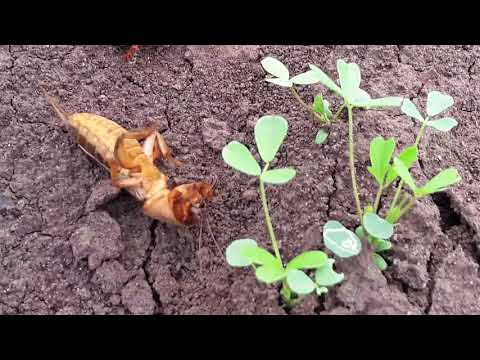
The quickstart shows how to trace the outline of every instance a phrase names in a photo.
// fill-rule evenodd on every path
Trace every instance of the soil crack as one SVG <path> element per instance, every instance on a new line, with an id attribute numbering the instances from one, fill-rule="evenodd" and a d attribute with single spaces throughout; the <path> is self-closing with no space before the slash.
<path id="1" fill-rule="evenodd" d="M 148 270 L 148 266 L 150 265 L 152 252 L 155 247 L 156 231 L 159 225 L 159 220 L 153 220 L 150 226 L 150 242 L 145 255 L 145 259 L 142 264 L 142 268 L 145 274 L 146 280 L 151 289 L 153 298 L 158 310 L 161 314 L 162 305 L 159 294 L 156 290 L 154 286 L 154 280 L 151 279 L 150 274 Z"/>
<path id="2" fill-rule="evenodd" d="M 461 225 L 461 217 L 452 207 L 450 198 L 447 193 L 443 192 L 438 192 L 440 193 L 435 193 L 431 195 L 433 201 L 438 208 L 440 213 L 441 221 L 440 225 L 443 233 L 447 233 L 445 232 L 454 226 Z"/>

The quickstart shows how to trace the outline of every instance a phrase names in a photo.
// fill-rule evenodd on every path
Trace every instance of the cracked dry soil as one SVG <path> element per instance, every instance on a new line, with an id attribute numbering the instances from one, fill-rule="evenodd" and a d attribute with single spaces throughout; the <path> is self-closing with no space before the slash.
<path id="1" fill-rule="evenodd" d="M 260 59 L 272 54 L 288 65 L 292 73 L 304 72 L 312 62 L 334 77 L 337 58 L 357 62 L 362 70 L 362 87 L 374 97 L 393 95 L 407 96 L 424 107 L 427 92 L 436 89 L 452 95 L 456 101 L 449 114 L 458 119 L 460 125 L 448 134 L 428 132 L 421 147 L 421 162 L 413 173 L 422 181 L 449 166 L 456 166 L 464 181 L 451 190 L 420 202 L 396 231 L 388 258 L 390 268 L 383 274 L 371 267 L 358 271 L 361 258 L 337 264 L 347 280 L 320 300 L 311 295 L 290 314 L 480 314 L 479 241 L 480 219 L 479 66 L 480 46 L 145 46 L 130 64 L 122 61 L 123 46 L 1 46 L 0 57 L 0 314 L 284 314 L 276 289 L 258 283 L 251 271 L 227 267 L 223 253 L 231 240 L 251 236 L 267 247 L 268 243 L 255 183 L 224 165 L 220 151 L 227 142 L 236 138 L 254 149 L 253 126 L 260 115 L 281 113 L 290 122 L 288 135 L 274 166 L 295 165 L 299 174 L 289 185 L 267 188 L 273 220 L 285 259 L 303 250 L 320 248 L 322 224 L 333 218 L 352 228 L 356 224 L 348 171 L 345 118 L 330 127 L 328 141 L 321 146 L 312 144 L 318 126 L 285 90 L 264 82 Z M 199 180 L 216 181 L 216 195 L 200 225 L 180 230 L 145 218 L 139 205 L 129 195 L 111 188 L 107 173 L 85 156 L 59 124 L 38 87 L 42 82 L 69 112 L 96 112 L 132 129 L 148 125 L 154 118 L 162 123 L 162 132 L 184 168 L 163 170 L 178 183 Z M 364 201 L 373 199 L 375 189 L 366 168 L 369 142 L 375 135 L 395 136 L 400 147 L 413 142 L 417 127 L 397 110 L 360 112 L 356 114 L 355 129 L 358 175 Z M 302 88 L 301 95 L 310 101 L 322 86 Z M 329 94 L 327 98 L 337 107 L 338 101 Z"/>

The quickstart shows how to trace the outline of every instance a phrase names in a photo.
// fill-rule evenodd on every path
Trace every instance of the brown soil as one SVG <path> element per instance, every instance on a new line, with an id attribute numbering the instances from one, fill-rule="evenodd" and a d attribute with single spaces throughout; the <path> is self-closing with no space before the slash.
<path id="1" fill-rule="evenodd" d="M 254 148 L 253 127 L 260 115 L 281 114 L 289 120 L 289 133 L 275 166 L 295 165 L 299 175 L 288 185 L 267 188 L 274 224 L 285 259 L 301 251 L 321 247 L 321 226 L 329 219 L 336 219 L 353 228 L 355 219 L 347 162 L 346 129 L 344 118 L 331 126 L 328 141 L 320 147 L 312 143 L 318 127 L 287 91 L 264 82 L 260 59 L 272 54 L 289 66 L 293 74 L 307 70 L 307 63 L 314 63 L 330 74 L 335 74 L 335 61 L 340 57 L 361 65 L 363 88 L 373 96 L 402 95 L 420 102 L 423 108 L 428 90 L 445 91 L 456 99 L 450 114 L 459 120 L 459 126 L 447 135 L 428 132 L 415 175 L 422 180 L 449 166 L 456 166 L 464 180 L 454 189 L 421 201 L 397 229 L 388 258 L 391 267 L 383 274 L 374 268 L 362 266 L 362 258 L 338 263 L 338 268 L 346 273 L 346 281 L 319 301 L 313 295 L 289 313 L 302 314 L 480 314 L 480 284 L 477 246 L 480 239 L 480 154 L 478 110 L 480 94 L 479 47 L 356 46 L 145 46 L 130 64 L 123 61 L 124 46 L 4 46 L 0 48 L 0 290 L 0 314 L 287 314 L 279 303 L 278 289 L 259 284 L 250 270 L 232 269 L 224 263 L 224 249 L 234 239 L 249 236 L 269 246 L 254 181 L 229 169 L 222 161 L 221 148 L 230 140 L 236 139 Z M 144 126 L 157 118 L 174 153 L 186 164 L 184 168 L 164 171 L 178 183 L 196 180 L 216 181 L 216 196 L 201 224 L 182 231 L 144 217 L 139 203 L 110 187 L 107 173 L 85 156 L 59 124 L 37 85 L 45 83 L 51 93 L 59 97 L 67 110 L 93 112 L 109 117 L 129 129 Z M 393 111 L 361 111 L 356 116 L 357 166 L 363 199 L 373 199 L 375 189 L 366 170 L 369 142 L 375 135 L 395 136 L 400 146 L 412 143 L 417 129 L 411 120 Z M 325 91 L 320 87 L 306 87 L 300 94 L 310 100 L 316 91 Z M 336 107 L 339 103 L 331 96 L 326 96 Z"/>

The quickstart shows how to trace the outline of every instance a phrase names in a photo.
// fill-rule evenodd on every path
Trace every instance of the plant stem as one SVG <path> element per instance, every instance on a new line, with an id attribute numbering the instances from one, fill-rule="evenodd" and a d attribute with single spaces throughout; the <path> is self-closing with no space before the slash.
<path id="1" fill-rule="evenodd" d="M 398 216 L 398 220 L 399 219 L 408 211 L 412 208 L 416 201 L 416 199 L 414 196 L 408 203 L 400 212 Z"/>
<path id="2" fill-rule="evenodd" d="M 375 215 L 377 213 L 380 201 L 383 191 L 384 187 L 382 182 L 382 184 L 378 186 L 380 187 L 379 188 L 375 199 L 374 206 L 374 211 Z"/>
<path id="3" fill-rule="evenodd" d="M 401 180 L 398 187 L 396 191 L 390 207 L 389 212 L 396 206 L 399 196 L 400 196 L 403 185 L 403 180 Z"/>
<path id="4" fill-rule="evenodd" d="M 343 110 L 345 108 L 346 104 L 345 103 L 343 104 L 342 105 L 335 114 L 332 120 L 333 121 L 335 121 Z"/>
<path id="5" fill-rule="evenodd" d="M 428 120 L 428 116 L 423 123 L 417 134 L 415 142 L 415 146 L 418 148 L 421 139 L 424 133 Z M 389 209 L 389 213 L 396 205 L 399 196 L 404 184 L 403 180 L 401 180 L 399 184 L 393 200 Z"/>
<path id="6" fill-rule="evenodd" d="M 310 112 L 322 123 L 326 122 L 325 121 L 325 119 L 314 111 L 313 110 L 307 103 L 303 101 L 303 100 L 298 93 L 294 87 L 292 86 L 290 89 L 295 98 L 299 101 L 300 104 Z"/>
<path id="7" fill-rule="evenodd" d="M 361 223 L 363 227 L 363 214 L 357 185 L 355 167 L 354 149 L 353 128 L 353 121 L 352 106 L 347 104 L 348 112 L 348 116 L 349 146 L 349 153 L 350 169 L 352 185 L 353 194 L 355 199 L 357 215 L 358 215 L 360 223 Z"/>
<path id="8" fill-rule="evenodd" d="M 279 250 L 278 244 L 273 228 L 269 212 L 264 183 L 261 178 L 259 178 L 260 186 L 259 184 L 260 190 L 261 200 L 264 212 L 265 217 L 265 221 L 275 254 L 277 258 L 283 265 L 281 257 Z M 265 172 L 268 168 L 269 164 L 267 163 L 263 171 Z"/>

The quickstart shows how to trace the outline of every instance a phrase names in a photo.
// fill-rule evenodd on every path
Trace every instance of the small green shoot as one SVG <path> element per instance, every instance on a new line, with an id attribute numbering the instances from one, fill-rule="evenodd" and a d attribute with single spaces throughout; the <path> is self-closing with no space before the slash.
<path id="1" fill-rule="evenodd" d="M 412 151 L 410 156 L 403 154 L 394 159 L 394 165 L 391 170 L 398 175 L 401 179 L 387 214 L 387 220 L 391 222 L 396 222 L 412 208 L 418 198 L 437 192 L 443 191 L 461 180 L 460 176 L 456 170 L 452 168 L 442 171 L 428 182 L 424 187 L 418 188 L 414 180 L 409 171 L 412 164 L 417 160 Z M 417 150 L 424 133 L 427 127 L 443 132 L 448 132 L 458 125 L 457 121 L 453 118 L 447 117 L 436 119 L 431 118 L 445 111 L 453 105 L 454 101 L 452 97 L 437 91 L 430 91 L 427 96 L 427 101 L 426 108 L 427 116 L 423 116 L 411 100 L 405 99 L 401 107 L 401 111 L 408 116 L 418 121 L 421 125 L 416 137 L 414 146 Z M 413 198 L 401 190 L 406 183 L 413 193 Z"/>
<path id="2" fill-rule="evenodd" d="M 228 264 L 234 267 L 254 267 L 257 280 L 269 284 L 282 282 L 281 295 L 286 305 L 290 307 L 297 303 L 304 296 L 314 292 L 318 295 L 324 294 L 328 291 L 327 287 L 337 283 L 343 279 L 343 275 L 336 274 L 331 267 L 333 263 L 323 251 L 308 251 L 298 255 L 284 266 L 278 244 L 273 228 L 268 207 L 265 188 L 265 184 L 278 185 L 287 183 L 295 177 L 296 173 L 295 169 L 289 167 L 277 169 L 269 169 L 270 164 L 278 152 L 287 134 L 288 128 L 287 120 L 280 116 L 264 116 L 257 121 L 255 128 L 255 140 L 260 157 L 266 163 L 262 171 L 262 169 L 246 146 L 234 140 L 226 145 L 222 151 L 222 155 L 225 162 L 234 169 L 247 175 L 258 177 L 262 207 L 263 207 L 266 225 L 275 256 L 258 245 L 254 239 L 241 239 L 233 241 L 226 249 L 226 259 Z M 285 80 L 288 75 L 283 68 L 273 61 L 266 66 L 280 79 Z M 305 271 L 316 271 L 320 269 L 325 269 L 313 280 Z M 317 279 L 324 279 L 319 284 Z"/>
<path id="3" fill-rule="evenodd" d="M 317 133 L 315 140 L 315 144 L 317 144 L 319 145 L 325 142 L 328 136 L 328 135 L 324 130 L 320 129 Z"/>
<path id="4" fill-rule="evenodd" d="M 292 94 L 302 106 L 312 114 L 313 114 L 320 124 L 325 124 L 329 123 L 332 116 L 329 106 L 328 100 L 324 100 L 321 94 L 319 94 L 315 97 L 312 105 L 308 105 L 299 95 L 294 85 L 309 85 L 319 83 L 316 74 L 311 70 L 290 78 L 290 74 L 288 68 L 276 58 L 270 57 L 266 57 L 260 62 L 266 72 L 273 76 L 273 78 L 266 78 L 265 80 L 276 85 L 289 88 Z"/>

